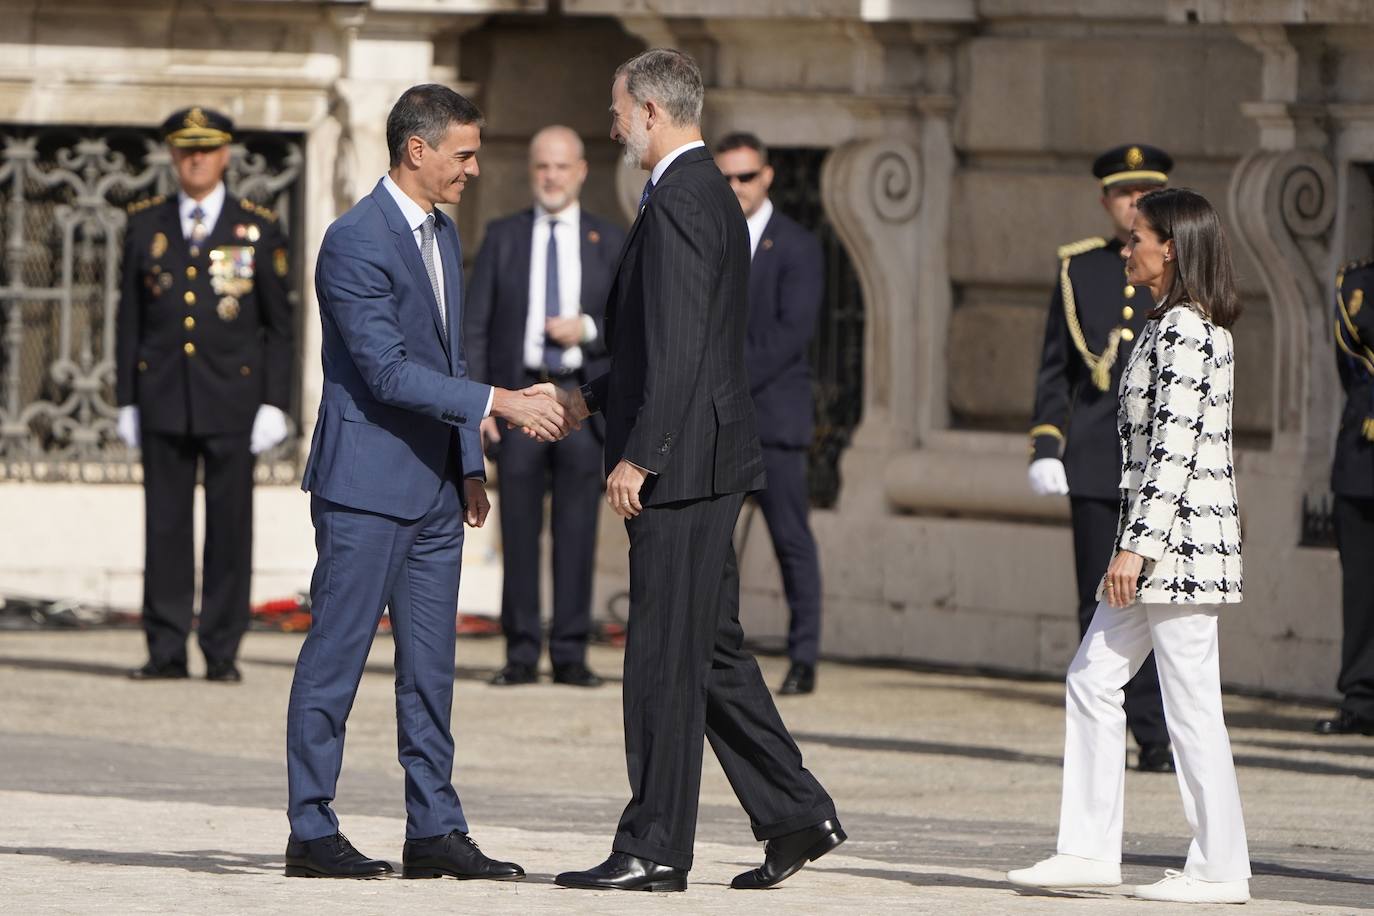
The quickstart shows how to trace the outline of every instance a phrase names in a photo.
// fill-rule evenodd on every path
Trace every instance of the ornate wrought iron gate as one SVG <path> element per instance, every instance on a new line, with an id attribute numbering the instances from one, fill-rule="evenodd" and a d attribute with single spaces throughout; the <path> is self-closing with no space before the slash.
<path id="1" fill-rule="evenodd" d="M 114 433 L 114 334 L 127 203 L 153 194 L 174 192 L 175 184 L 168 153 L 150 129 L 0 126 L 0 480 L 118 482 L 139 479 L 140 467 Z M 304 158 L 297 137 L 259 134 L 235 144 L 226 181 L 230 192 L 276 209 L 298 251 L 300 232 L 292 233 Z M 291 437 L 258 464 L 258 478 L 285 481 L 297 477 L 295 438 Z M 300 287 L 293 273 L 290 288 Z"/>
<path id="2" fill-rule="evenodd" d="M 820 171 L 828 149 L 795 147 L 770 149 L 770 163 L 776 172 L 770 195 L 776 207 L 819 236 L 825 261 L 825 289 L 817 331 L 810 351 L 815 377 L 816 432 L 811 450 L 809 480 L 812 504 L 818 507 L 833 506 L 841 486 L 838 461 L 861 417 L 863 398 L 864 313 L 860 284 L 849 257 L 824 212 L 820 192 Z"/>

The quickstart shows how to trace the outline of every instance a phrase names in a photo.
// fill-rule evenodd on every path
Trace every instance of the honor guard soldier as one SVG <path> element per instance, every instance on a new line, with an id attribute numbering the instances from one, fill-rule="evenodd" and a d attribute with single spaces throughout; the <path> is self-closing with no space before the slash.
<path id="1" fill-rule="evenodd" d="M 222 179 L 229 163 L 233 126 L 224 114 L 195 106 L 172 114 L 161 127 L 181 189 L 173 198 L 156 197 L 131 204 L 126 233 L 117 332 L 116 385 L 119 436 L 131 447 L 141 447 L 146 525 L 143 619 L 150 659 L 130 676 L 142 680 L 188 677 L 186 641 L 192 626 L 195 592 L 193 501 L 199 467 L 205 487 L 205 538 L 198 637 L 209 681 L 235 682 L 241 679 L 234 660 L 249 620 L 254 456 L 285 439 L 294 339 L 285 281 L 288 270 L 286 242 L 271 210 L 228 195 Z"/>
<path id="2" fill-rule="evenodd" d="M 1059 270 L 1050 305 L 1036 390 L 1029 473 L 1031 488 L 1039 495 L 1069 495 L 1079 602 L 1080 636 L 1086 633 L 1097 605 L 1096 592 L 1112 557 L 1118 521 L 1121 460 L 1117 421 L 1118 385 L 1135 338 L 1142 330 L 1151 307 L 1148 290 L 1127 284 L 1121 252 L 1135 214 L 1135 203 L 1142 194 L 1165 185 L 1174 161 L 1164 150 L 1142 144 L 1117 147 L 1102 154 L 1093 163 L 1093 174 L 1101 182 L 1101 204 L 1113 223 L 1112 238 L 1090 237 L 1058 248 Z M 1142 771 L 1167 772 L 1174 770 L 1155 664 L 1152 654 L 1124 690 L 1127 721 L 1139 747 L 1138 766 Z"/>
<path id="3" fill-rule="evenodd" d="M 1374 735 L 1374 260 L 1349 264 L 1337 274 L 1334 326 L 1338 370 L 1346 398 L 1337 436 L 1331 479 L 1334 524 L 1342 570 L 1343 630 L 1341 664 L 1337 685 L 1342 698 L 1335 718 L 1318 721 L 1315 731 L 1324 735 L 1353 734 Z"/>

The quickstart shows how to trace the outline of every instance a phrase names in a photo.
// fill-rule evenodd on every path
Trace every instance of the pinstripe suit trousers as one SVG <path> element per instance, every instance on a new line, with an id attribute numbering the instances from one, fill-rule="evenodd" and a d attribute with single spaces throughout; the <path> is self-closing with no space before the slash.
<path id="1" fill-rule="evenodd" d="M 738 493 L 645 507 L 640 515 L 628 521 L 631 599 L 624 670 L 624 718 L 627 761 L 632 797 L 622 816 L 612 849 L 676 868 L 691 868 L 697 814 L 704 736 L 710 743 L 759 840 L 773 839 L 835 816 L 833 801 L 802 763 L 801 754 L 781 719 L 755 660 L 743 648 L 744 635 L 738 619 L 739 575 L 731 537 L 744 497 Z"/>

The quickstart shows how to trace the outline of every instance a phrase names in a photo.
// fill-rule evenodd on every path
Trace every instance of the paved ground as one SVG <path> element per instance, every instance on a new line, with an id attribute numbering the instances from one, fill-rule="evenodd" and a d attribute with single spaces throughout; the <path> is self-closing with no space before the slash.
<path id="1" fill-rule="evenodd" d="M 814 771 L 835 795 L 851 842 L 773 891 L 749 895 L 727 889 L 731 876 L 758 861 L 761 852 L 709 752 L 692 884 L 687 895 L 601 895 L 556 888 L 552 874 L 604 859 L 625 791 L 617 684 L 587 692 L 550 684 L 502 690 L 483 683 L 500 661 L 500 640 L 462 640 L 455 717 L 458 752 L 457 782 L 477 838 L 488 853 L 522 862 L 531 877 L 520 885 L 424 881 L 322 882 L 284 879 L 279 872 L 285 839 L 282 719 L 299 636 L 252 633 L 244 647 L 244 685 L 129 683 L 121 672 L 143 659 L 139 634 L 129 631 L 0 633 L 0 910 L 18 913 L 328 912 L 627 913 L 1089 913 L 1166 911 L 1118 894 L 1022 894 L 1003 881 L 1002 873 L 1052 851 L 1059 791 L 1062 685 L 834 664 L 822 668 L 820 693 L 780 704 Z M 1320 709 L 1230 696 L 1226 703 L 1241 774 L 1255 873 L 1251 913 L 1344 913 L 1374 909 L 1374 738 L 1317 739 L 1308 729 Z M 389 639 L 379 639 L 351 719 L 338 809 L 349 837 L 363 850 L 398 862 L 403 835 L 402 780 L 396 760 Z M 1181 863 L 1187 836 L 1173 777 L 1129 775 L 1125 881 L 1148 882 Z M 597 648 L 591 664 L 606 675 L 618 674 L 619 652 Z M 782 660 L 762 660 L 770 683 L 781 678 Z"/>

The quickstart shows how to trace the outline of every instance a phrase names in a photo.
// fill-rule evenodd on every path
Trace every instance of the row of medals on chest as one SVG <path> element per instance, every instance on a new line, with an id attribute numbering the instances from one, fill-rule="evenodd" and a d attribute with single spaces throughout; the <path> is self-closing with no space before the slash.
<path id="1" fill-rule="evenodd" d="M 252 244 L 219 246 L 209 251 L 209 274 L 213 291 L 219 298 L 216 308 L 217 315 L 225 322 L 236 320 L 241 310 L 239 300 L 253 288 L 255 268 L 254 261 L 255 249 Z M 154 264 L 149 274 L 149 287 L 155 294 L 165 292 L 173 286 L 174 280 L 171 273 L 161 269 L 161 265 Z M 261 233 L 258 226 L 250 224 L 236 224 L 233 233 L 235 238 L 256 243 Z M 169 241 L 165 233 L 157 232 L 150 243 L 149 253 L 153 259 L 159 259 L 168 251 Z M 199 259 L 201 251 L 194 238 L 188 252 L 192 259 Z M 187 265 L 186 278 L 193 281 L 200 272 L 195 265 Z M 184 297 L 188 308 L 196 304 L 195 293 L 188 290 Z M 187 317 L 188 329 L 192 327 L 194 319 Z"/>

